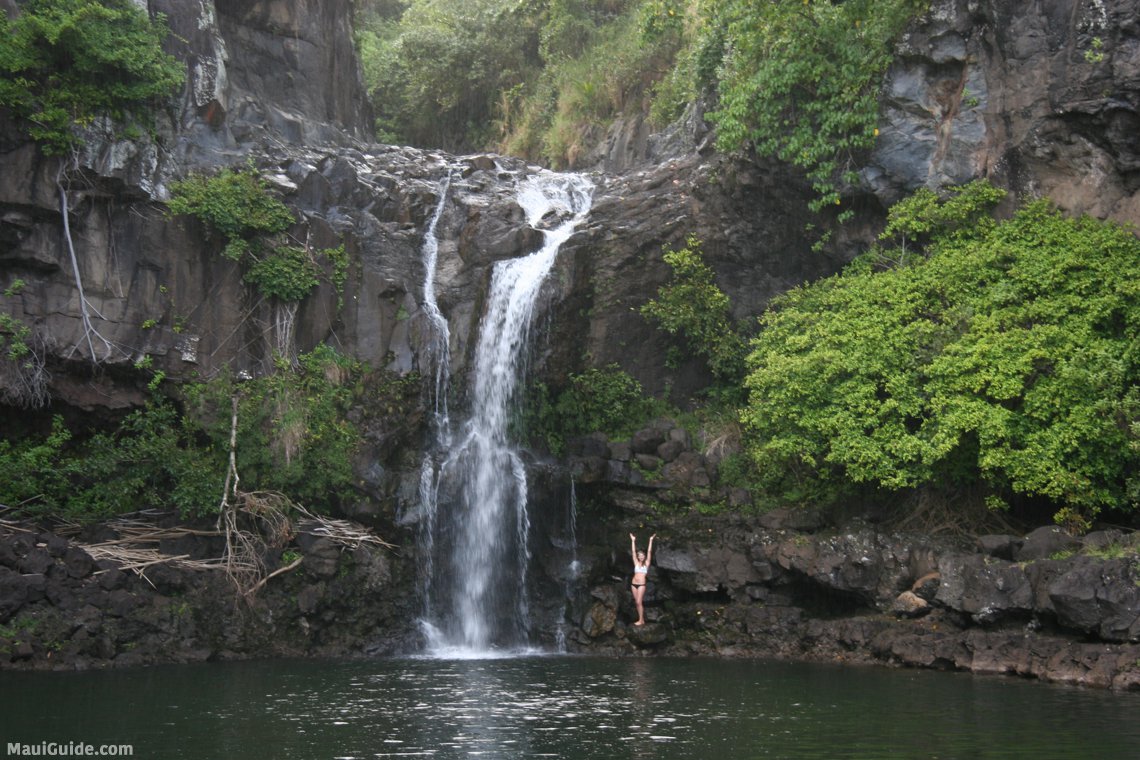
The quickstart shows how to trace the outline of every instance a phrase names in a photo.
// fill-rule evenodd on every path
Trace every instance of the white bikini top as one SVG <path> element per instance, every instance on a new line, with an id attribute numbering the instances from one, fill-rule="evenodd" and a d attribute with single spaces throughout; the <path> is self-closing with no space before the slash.
<path id="1" fill-rule="evenodd" d="M 649 570 L 649 566 L 642 566 L 634 565 L 634 574 L 647 574 Z"/>

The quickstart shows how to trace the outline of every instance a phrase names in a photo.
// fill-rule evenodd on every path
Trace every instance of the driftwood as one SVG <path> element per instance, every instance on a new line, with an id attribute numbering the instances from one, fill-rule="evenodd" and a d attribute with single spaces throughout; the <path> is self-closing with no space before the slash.
<path id="1" fill-rule="evenodd" d="M 222 520 L 222 529 L 204 530 L 182 526 L 162 527 L 153 522 L 158 513 L 142 513 L 110 521 L 106 525 L 118 534 L 118 538 L 92 543 L 72 540 L 75 545 L 85 550 L 94 560 L 109 560 L 122 570 L 134 572 L 148 581 L 145 571 L 161 563 L 192 571 L 224 571 L 242 597 L 251 597 L 273 578 L 300 567 L 303 557 L 269 572 L 264 559 L 288 544 L 299 531 L 325 537 L 340 545 L 351 548 L 367 545 L 392 549 L 396 547 L 357 523 L 315 515 L 276 492 L 238 493 L 230 509 L 230 519 Z M 225 538 L 225 548 L 220 556 L 195 559 L 186 554 L 164 554 L 159 549 L 160 542 L 189 536 Z M 61 523 L 54 531 L 61 535 L 76 536 L 81 528 L 75 523 Z M 31 528 L 2 519 L 0 526 L 11 531 L 36 532 Z M 290 513 L 295 514 L 299 519 L 290 519 Z"/>
<path id="2" fill-rule="evenodd" d="M 397 547 L 385 541 L 371 532 L 368 528 L 346 520 L 336 519 L 312 514 L 299 505 L 294 508 L 305 518 L 298 522 L 297 528 L 299 532 L 304 532 L 325 537 L 343 546 L 354 548 L 367 544 L 392 549 Z"/>

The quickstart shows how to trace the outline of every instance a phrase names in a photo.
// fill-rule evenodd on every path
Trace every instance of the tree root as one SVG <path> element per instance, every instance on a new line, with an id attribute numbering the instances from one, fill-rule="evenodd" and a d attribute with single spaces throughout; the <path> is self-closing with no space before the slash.
<path id="1" fill-rule="evenodd" d="M 108 360 L 116 350 L 114 344 L 96 329 L 91 318 L 92 311 L 100 320 L 106 320 L 86 298 L 69 222 L 70 207 L 65 179 L 68 171 L 77 169 L 79 159 L 73 155 L 71 161 L 61 164 L 56 179 L 56 186 L 59 192 L 63 234 L 72 267 L 74 281 L 78 292 L 80 313 L 83 326 L 83 335 L 68 354 L 69 359 L 85 343 L 92 364 L 98 365 Z M 96 355 L 96 342 L 102 343 L 103 353 L 102 359 Z"/>

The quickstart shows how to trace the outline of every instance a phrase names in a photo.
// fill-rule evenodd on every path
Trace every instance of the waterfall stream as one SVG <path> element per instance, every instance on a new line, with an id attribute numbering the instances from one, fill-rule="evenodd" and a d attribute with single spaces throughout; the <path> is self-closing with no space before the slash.
<path id="1" fill-rule="evenodd" d="M 450 418 L 447 399 L 450 376 L 450 328 L 436 301 L 435 280 L 439 249 L 437 227 L 445 207 L 452 176 L 450 170 L 440 185 L 438 201 L 425 234 L 421 252 L 424 266 L 423 301 L 422 307 L 427 325 L 425 369 L 434 376 L 432 429 L 435 445 L 426 450 L 421 466 L 419 486 L 419 497 L 425 528 L 420 534 L 420 554 L 424 559 L 421 575 L 420 595 L 426 612 L 431 609 L 432 590 L 435 571 L 435 544 L 439 481 L 436 475 L 436 451 L 448 449 L 451 442 Z"/>
<path id="2" fill-rule="evenodd" d="M 589 211 L 593 186 L 584 176 L 543 173 L 521 180 L 516 197 L 531 226 L 544 229 L 543 246 L 529 255 L 495 264 L 472 362 L 469 415 L 435 474 L 434 484 L 426 468 L 421 483 L 421 497 L 440 502 L 424 506 L 432 524 L 432 592 L 423 623 L 430 651 L 443 654 L 473 654 L 527 648 L 531 623 L 527 590 L 530 558 L 530 520 L 525 466 L 507 431 L 522 376 L 531 325 L 540 292 L 560 248 Z"/>

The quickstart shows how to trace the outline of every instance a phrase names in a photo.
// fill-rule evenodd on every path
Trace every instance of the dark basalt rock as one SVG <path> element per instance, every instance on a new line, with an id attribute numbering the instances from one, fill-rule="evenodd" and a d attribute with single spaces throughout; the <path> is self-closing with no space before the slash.
<path id="1" fill-rule="evenodd" d="M 280 2 L 183 3 L 155 0 L 149 7 L 167 14 L 190 77 L 178 103 L 159 117 L 158 138 L 129 144 L 95 124 L 73 187 L 69 223 L 78 244 L 87 296 L 100 303 L 99 332 L 119 347 L 98 374 L 68 355 L 82 333 L 70 263 L 64 256 L 55 161 L 0 123 L 0 287 L 22 278 L 29 285 L 1 307 L 47 339 L 55 406 L 95 417 L 138 407 L 148 399 L 129 370 L 143 353 L 174 383 L 226 371 L 260 373 L 273 361 L 254 324 L 267 316 L 198 222 L 167 217 L 161 208 L 174 179 L 252 160 L 296 216 L 291 235 L 318 248 L 344 244 L 354 264 L 343 294 L 323 284 L 299 308 L 296 345 L 303 351 L 329 339 L 371 369 L 431 375 L 424 337 L 422 241 L 445 176 L 453 178 L 439 228 L 438 302 L 451 327 L 453 384 L 460 404 L 486 285 L 495 261 L 531 252 L 542 236 L 526 223 L 512 193 L 515 178 L 536 171 L 520 160 L 488 155 L 461 157 L 365 142 L 372 122 L 351 52 L 350 3 Z M 557 391 L 570 373 L 616 362 L 652 393 L 685 405 L 711 378 L 702 359 L 666 362 L 674 341 L 636 311 L 672 276 L 661 252 L 696 236 L 738 318 L 752 318 L 787 288 L 834 273 L 876 238 L 886 206 L 907 192 L 986 176 L 1011 189 L 1050 196 L 1063 210 L 1125 221 L 1140 219 L 1139 66 L 1134 2 L 1119 0 L 1092 3 L 938 0 L 905 36 L 886 83 L 881 135 L 851 195 L 861 213 L 819 254 L 803 233 L 811 192 L 800 176 L 776 162 L 716 154 L 698 105 L 664 135 L 652 135 L 636 116 L 616 125 L 587 156 L 601 168 L 591 216 L 562 249 L 542 302 L 543 330 L 532 359 L 533 377 Z M 1018 674 L 1112 688 L 1140 688 L 1135 563 L 1067 555 L 1081 547 L 1050 528 L 1021 537 L 986 537 L 980 553 L 859 525 L 833 532 L 821 513 L 781 510 L 756 518 L 706 519 L 686 511 L 705 497 L 751 508 L 748 491 L 710 492 L 726 451 L 708 452 L 667 420 L 658 420 L 625 441 L 586 440 L 567 465 L 603 517 L 581 527 L 582 584 L 568 604 L 579 647 L 596 651 L 726 652 L 881 662 Z M 0 541 L 0 623 L 37 621 L 36 636 L 0 651 L 20 667 L 71 667 L 290 654 L 391 653 L 414 645 L 415 557 L 362 549 L 351 552 L 301 537 L 304 566 L 271 581 L 252 604 L 238 603 L 219 575 L 155 567 L 143 581 L 54 536 L 7 532 Z M 395 418 L 355 410 L 365 431 L 356 514 L 411 529 L 426 412 L 417 396 Z M 629 624 L 626 547 L 611 541 L 652 520 L 665 524 L 651 577 L 649 626 L 635 632 Z M 897 620 L 887 613 L 905 591 L 931 604 L 922 618 Z M 1085 542 L 1103 548 L 1119 539 L 1105 535 Z M 198 556 L 208 548 L 167 545 Z M 935 568 L 939 583 L 917 583 Z M 174 315 L 193 315 L 175 330 Z"/>

